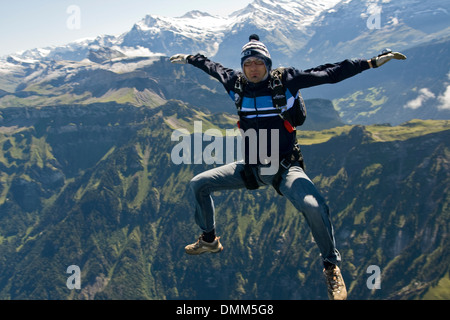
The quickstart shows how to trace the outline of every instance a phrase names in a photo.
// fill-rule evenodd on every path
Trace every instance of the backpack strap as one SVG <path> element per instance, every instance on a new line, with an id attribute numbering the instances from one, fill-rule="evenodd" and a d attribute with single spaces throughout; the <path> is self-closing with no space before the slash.
<path id="1" fill-rule="evenodd" d="M 270 87 L 272 91 L 272 99 L 273 105 L 275 109 L 279 110 L 284 106 L 286 106 L 287 102 L 287 100 L 284 88 L 282 81 L 282 75 L 284 68 L 281 67 L 271 71 L 271 74 Z"/>
<path id="2" fill-rule="evenodd" d="M 242 107 L 243 97 L 244 88 L 248 81 L 247 80 L 243 75 L 239 75 L 237 80 L 236 80 L 234 89 L 235 93 L 235 103 L 237 110 L 238 115 L 241 116 L 241 111 Z"/>
<path id="3" fill-rule="evenodd" d="M 282 107 L 287 106 L 287 102 L 286 93 L 282 81 L 282 75 L 285 68 L 281 67 L 271 71 L 271 76 L 270 87 L 272 90 L 272 100 L 274 108 L 275 108 L 284 122 L 284 126 L 287 131 L 291 133 L 295 131 L 295 127 L 291 118 L 288 112 L 283 112 Z"/>

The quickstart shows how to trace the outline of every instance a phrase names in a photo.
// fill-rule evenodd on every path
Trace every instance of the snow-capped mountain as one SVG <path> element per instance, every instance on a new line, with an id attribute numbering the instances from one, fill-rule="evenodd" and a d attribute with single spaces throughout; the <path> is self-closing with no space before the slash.
<path id="1" fill-rule="evenodd" d="M 336 86 L 305 89 L 306 98 L 323 98 L 334 100 L 344 120 L 350 122 L 366 123 L 372 121 L 383 122 L 387 114 L 392 115 L 388 101 L 395 101 L 397 111 L 396 120 L 390 119 L 396 123 L 413 118 L 446 118 L 450 107 L 442 108 L 442 103 L 448 95 L 448 75 L 449 65 L 446 59 L 439 59 L 439 54 L 446 57 L 450 34 L 450 2 L 446 0 L 431 0 L 426 2 L 411 0 L 307 0 L 299 1 L 277 0 L 255 0 L 247 6 L 225 17 L 192 10 L 181 17 L 173 18 L 154 15 L 147 15 L 127 32 L 117 36 L 105 35 L 90 39 L 83 39 L 63 46 L 33 49 L 0 58 L 0 106 L 5 107 L 19 103 L 28 106 L 45 103 L 89 103 L 93 101 L 124 101 L 122 95 L 134 96 L 135 92 L 142 93 L 140 81 L 146 82 L 155 61 L 162 61 L 160 66 L 164 65 L 162 57 L 178 53 L 202 53 L 228 67 L 239 68 L 240 52 L 250 34 L 257 33 L 270 50 L 274 66 L 284 65 L 305 69 L 329 62 L 339 61 L 349 58 L 370 58 L 386 47 L 399 51 L 411 52 L 418 56 L 411 56 L 400 66 L 423 70 L 421 78 L 408 74 L 401 68 L 394 74 L 389 74 L 389 67 L 383 67 L 384 73 L 367 73 Z M 98 85 L 83 78 L 88 76 L 98 80 L 105 88 L 115 82 L 115 89 L 110 92 L 99 90 L 94 98 L 80 91 Z M 421 92 L 427 92 L 428 110 L 402 107 L 418 97 Z M 170 99 L 175 97 L 159 95 L 159 89 L 155 87 L 153 93 L 145 93 L 145 101 L 155 101 L 154 94 Z M 353 108 L 356 91 L 365 93 L 359 96 L 361 110 Z M 424 53 L 430 45 L 435 55 L 427 57 Z M 397 75 L 401 75 L 404 83 L 393 80 Z M 396 94 L 401 86 L 403 95 Z M 112 79 L 108 82 L 101 83 L 102 79 Z M 133 89 L 133 94 L 123 88 Z"/>
<path id="2" fill-rule="evenodd" d="M 230 22 L 226 17 L 214 16 L 198 11 L 192 11 L 181 17 L 175 18 L 171 18 L 154 15 L 148 15 L 142 20 L 135 24 L 131 30 L 118 38 L 117 43 L 121 48 L 134 48 L 141 47 L 149 49 L 152 52 L 163 53 L 167 55 L 171 52 L 182 52 L 188 48 L 194 51 L 201 51 L 209 55 L 214 55 L 217 51 L 220 42 L 229 26 Z"/>
<path id="3" fill-rule="evenodd" d="M 191 11 L 180 17 L 166 17 L 155 15 L 148 15 L 138 22 L 128 31 L 118 36 L 108 35 L 100 35 L 95 38 L 83 39 L 60 46 L 31 49 L 0 58 L 0 73 L 8 76 L 0 78 L 0 88 L 10 92 L 15 91 L 18 84 L 38 70 L 52 67 L 47 65 L 53 61 L 82 61 L 86 59 L 96 63 L 120 57 L 138 57 L 169 56 L 176 53 L 201 53 L 214 58 L 231 67 L 239 67 L 239 55 L 242 45 L 246 43 L 251 33 L 258 33 L 271 49 L 272 57 L 281 63 L 287 63 L 294 52 L 301 49 L 310 38 L 307 29 L 323 11 L 331 8 L 340 0 L 322 0 L 316 1 L 256 0 L 246 7 L 225 17 L 198 11 Z"/>
<path id="4" fill-rule="evenodd" d="M 252 33 L 258 33 L 263 42 L 269 47 L 276 64 L 292 64 L 293 60 L 298 65 L 298 56 L 305 63 L 304 67 L 313 66 L 319 62 L 326 62 L 344 58 L 375 54 L 386 46 L 395 46 L 397 51 L 450 34 L 449 20 L 450 4 L 447 0 L 432 0 L 427 2 L 408 0 L 305 0 L 301 1 L 281 0 L 255 0 L 244 8 L 227 16 L 219 16 L 197 11 L 191 11 L 180 17 L 166 17 L 155 15 L 148 15 L 134 25 L 129 31 L 117 36 L 105 35 L 90 39 L 84 39 L 62 46 L 33 49 L 11 55 L 17 58 L 31 60 L 83 60 L 88 56 L 90 51 L 105 47 L 111 48 L 128 56 L 150 56 L 154 54 L 162 54 L 167 56 L 177 53 L 202 53 L 232 67 L 237 67 L 240 48 L 248 41 L 248 36 Z"/>
<path id="5" fill-rule="evenodd" d="M 342 0 L 323 0 L 313 1 L 309 0 L 301 1 L 279 0 L 278 1 L 264 0 L 256 0 L 243 9 L 231 14 L 238 22 L 250 21 L 263 29 L 273 30 L 279 28 L 287 29 L 288 26 L 298 29 L 303 29 L 311 24 L 320 13 L 333 7 Z"/>
<path id="6" fill-rule="evenodd" d="M 313 23 L 322 11 L 332 8 L 339 0 L 294 1 L 282 0 L 271 1 L 267 0 L 256 0 L 246 7 L 225 17 L 198 11 L 191 11 L 180 17 L 166 17 L 155 15 L 148 15 L 138 22 L 128 31 L 118 36 L 104 35 L 91 39 L 83 39 L 61 46 L 31 49 L 11 55 L 20 59 L 35 60 L 74 60 L 78 61 L 86 58 L 90 50 L 96 50 L 101 47 L 109 47 L 119 51 L 129 56 L 160 54 L 169 55 L 179 52 L 200 52 L 211 57 L 216 55 L 225 56 L 218 51 L 226 52 L 229 41 L 237 41 L 232 44 L 234 50 L 239 50 L 248 40 L 249 31 L 259 32 L 268 43 L 275 43 L 277 47 L 289 45 L 290 51 L 301 48 L 308 39 L 306 28 Z M 275 47 L 274 52 L 279 51 Z"/>
<path id="7" fill-rule="evenodd" d="M 196 53 L 200 52 L 208 56 L 218 58 L 225 63 L 232 63 L 227 56 L 229 50 L 239 53 L 240 48 L 247 42 L 250 33 L 257 32 L 269 42 L 277 43 L 277 47 L 288 45 L 293 49 L 300 49 L 307 39 L 306 29 L 322 11 L 331 8 L 341 0 L 304 1 L 300 2 L 283 0 L 272 1 L 264 0 L 256 0 L 246 7 L 226 17 L 212 15 L 198 11 L 192 11 L 179 18 L 170 18 L 153 15 L 149 15 L 133 26 L 132 30 L 122 35 L 116 43 L 121 47 L 143 47 L 148 49 L 152 52 L 157 52 L 169 55 L 180 52 Z M 276 47 L 273 52 L 278 52 Z"/>
<path id="8" fill-rule="evenodd" d="M 310 38 L 305 46 L 294 55 L 303 57 L 305 66 L 313 66 L 320 62 L 317 58 L 322 62 L 338 61 L 345 58 L 368 57 L 377 53 L 387 47 L 400 51 L 437 39 L 443 38 L 450 35 L 450 2 L 446 0 L 432 0 L 427 2 L 411 0 L 368 0 L 362 1 L 353 0 L 340 2 L 330 10 L 322 11 L 309 28 Z"/>

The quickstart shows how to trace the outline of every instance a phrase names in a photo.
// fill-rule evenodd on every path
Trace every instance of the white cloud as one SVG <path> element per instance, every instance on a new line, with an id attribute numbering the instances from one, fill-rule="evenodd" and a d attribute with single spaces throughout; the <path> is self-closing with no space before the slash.
<path id="1" fill-rule="evenodd" d="M 423 88 L 419 90 L 419 94 L 417 98 L 410 101 L 403 107 L 407 108 L 412 109 L 414 110 L 419 108 L 422 107 L 423 103 L 428 100 L 436 97 L 435 96 L 428 88 Z"/>
<path id="2" fill-rule="evenodd" d="M 438 106 L 438 110 L 450 110 L 450 85 L 448 85 L 444 93 L 438 97 L 438 100 L 440 104 Z"/>

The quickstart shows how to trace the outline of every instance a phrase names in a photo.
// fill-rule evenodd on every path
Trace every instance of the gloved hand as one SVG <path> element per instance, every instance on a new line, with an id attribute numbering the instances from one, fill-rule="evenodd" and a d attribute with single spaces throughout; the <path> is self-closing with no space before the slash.
<path id="1" fill-rule="evenodd" d="M 188 63 L 187 60 L 191 55 L 183 54 L 176 54 L 169 58 L 172 63 L 182 64 L 186 64 Z"/>
<path id="2" fill-rule="evenodd" d="M 372 58 L 370 61 L 373 68 L 376 68 L 381 66 L 392 59 L 401 60 L 405 60 L 406 56 L 401 53 L 397 52 L 393 52 L 389 49 L 385 49 L 381 54 L 377 56 Z"/>

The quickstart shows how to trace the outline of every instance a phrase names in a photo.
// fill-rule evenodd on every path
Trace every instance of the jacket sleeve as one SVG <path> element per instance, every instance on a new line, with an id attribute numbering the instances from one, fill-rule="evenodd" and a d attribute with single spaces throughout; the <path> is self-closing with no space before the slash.
<path id="1" fill-rule="evenodd" d="M 294 91 L 323 84 L 330 84 L 339 82 L 356 75 L 370 68 L 370 67 L 367 61 L 362 59 L 356 60 L 344 60 L 344 61 L 332 64 L 327 64 L 319 66 L 318 67 L 302 71 L 294 68 L 288 68 L 284 76 L 287 78 L 285 80 L 290 88 L 295 88 Z"/>
<path id="2" fill-rule="evenodd" d="M 238 74 L 235 70 L 223 67 L 220 63 L 214 62 L 210 60 L 206 57 L 200 54 L 198 54 L 188 58 L 188 63 L 202 70 L 222 83 L 227 91 L 227 93 L 234 89 L 234 85 Z"/>

